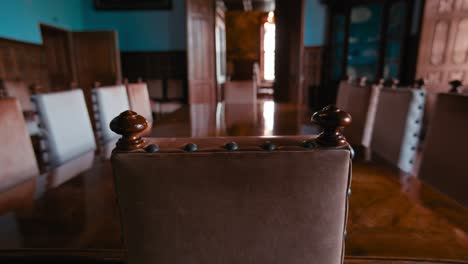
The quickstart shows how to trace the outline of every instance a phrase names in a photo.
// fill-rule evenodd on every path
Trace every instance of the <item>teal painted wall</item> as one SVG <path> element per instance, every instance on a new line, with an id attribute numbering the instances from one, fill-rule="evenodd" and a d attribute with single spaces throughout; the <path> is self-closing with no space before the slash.
<path id="1" fill-rule="evenodd" d="M 83 12 L 84 18 L 84 29 L 89 30 L 117 30 L 119 38 L 119 46 L 122 51 L 159 51 L 182 50 L 186 50 L 186 31 L 185 8 L 185 0 L 173 0 L 173 10 L 128 11 L 103 11 L 94 9 L 94 5 L 92 0 L 84 0 Z"/>
<path id="2" fill-rule="evenodd" d="M 70 30 L 81 30 L 83 27 L 82 4 L 82 0 L 0 0 L 0 37 L 38 44 L 42 43 L 39 23 L 52 25 Z"/>
<path id="3" fill-rule="evenodd" d="M 326 7 L 317 0 L 306 0 L 306 5 L 305 16 L 304 23 L 305 21 L 304 34 L 304 42 L 305 46 L 320 46 L 324 45 L 325 41 L 326 13 Z"/>
<path id="4" fill-rule="evenodd" d="M 186 25 L 185 16 L 185 0 L 174 0 L 172 10 L 130 11 L 99 11 L 94 8 L 93 0 L 0 0 L 0 37 L 39 44 L 42 42 L 39 24 L 43 23 L 74 31 L 89 30 L 117 30 L 119 38 L 119 46 L 122 51 L 159 51 L 186 50 L 186 44 L 185 29 Z"/>

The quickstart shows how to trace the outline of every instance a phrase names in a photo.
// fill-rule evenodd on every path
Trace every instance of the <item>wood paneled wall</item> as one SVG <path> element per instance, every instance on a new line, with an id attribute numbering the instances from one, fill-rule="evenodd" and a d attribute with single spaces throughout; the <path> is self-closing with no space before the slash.
<path id="1" fill-rule="evenodd" d="M 322 65 L 324 48 L 320 46 L 316 46 L 314 47 L 305 47 L 304 50 L 303 73 L 304 79 L 304 83 L 303 87 L 304 91 L 304 98 L 308 101 L 308 105 L 314 107 L 318 107 L 318 94 L 322 79 Z"/>
<path id="2" fill-rule="evenodd" d="M 424 13 L 422 33 L 420 44 L 417 72 L 417 77 L 427 79 L 429 84 L 445 84 L 450 81 L 457 79 L 468 85 L 468 0 L 427 0 Z"/>
<path id="3" fill-rule="evenodd" d="M 139 78 L 148 79 L 168 79 L 187 80 L 187 61 L 186 57 L 187 55 L 185 51 L 171 51 L 167 52 L 121 52 L 123 78 L 127 78 L 131 81 L 135 81 Z"/>
<path id="4" fill-rule="evenodd" d="M 10 80 L 14 80 L 18 79 L 24 81 L 27 85 L 38 84 L 44 87 L 48 87 L 49 85 L 46 57 L 42 46 L 38 45 L 0 38 L 0 79 Z"/>

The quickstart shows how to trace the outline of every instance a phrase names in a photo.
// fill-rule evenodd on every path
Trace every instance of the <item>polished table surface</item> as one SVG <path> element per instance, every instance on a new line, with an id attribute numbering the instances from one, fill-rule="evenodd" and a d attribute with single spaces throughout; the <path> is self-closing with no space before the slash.
<path id="1" fill-rule="evenodd" d="M 124 252 L 121 237 L 119 217 L 110 163 L 107 154 L 87 153 L 45 174 L 19 184 L 14 189 L 0 190 L 0 256 L 12 256 L 32 254 L 86 256 L 107 259 L 122 259 Z M 468 263 L 468 210 L 413 177 L 402 173 L 393 167 L 381 161 L 366 162 L 358 160 L 353 163 L 352 191 L 346 241 L 346 263 L 368 263 L 378 261 L 384 263 L 403 263 L 407 260 L 419 260 L 449 263 Z M 229 114 L 227 105 L 185 107 L 156 121 L 152 134 L 160 137 L 248 136 L 294 135 L 314 131 L 308 122 L 310 115 L 309 110 L 288 105 L 268 104 L 259 104 L 254 115 L 244 116 L 242 106 Z"/>

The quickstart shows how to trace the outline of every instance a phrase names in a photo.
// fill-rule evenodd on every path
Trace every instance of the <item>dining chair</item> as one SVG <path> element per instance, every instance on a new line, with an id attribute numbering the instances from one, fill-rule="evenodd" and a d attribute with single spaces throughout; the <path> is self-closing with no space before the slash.
<path id="1" fill-rule="evenodd" d="M 64 163 L 85 153 L 96 149 L 96 144 L 94 135 L 83 92 L 80 88 L 67 91 L 35 95 L 32 97 L 37 109 L 44 147 L 44 160 L 48 161 L 50 166 L 55 167 Z"/>
<path id="2" fill-rule="evenodd" d="M 111 129 L 122 136 L 113 152 L 112 161 L 116 192 L 122 220 L 124 240 L 129 264 L 166 263 L 291 263 L 321 263 L 325 264 L 342 263 L 344 254 L 344 242 L 350 183 L 351 150 L 340 130 L 351 123 L 351 117 L 346 113 L 330 105 L 314 115 L 313 120 L 324 129 L 318 137 L 293 136 L 289 137 L 181 138 L 141 138 L 140 134 L 149 124 L 143 117 L 132 111 L 123 112 L 110 123 Z"/>
<path id="3" fill-rule="evenodd" d="M 151 103 L 148 91 L 148 87 L 146 83 L 141 82 L 139 83 L 130 83 L 126 84 L 127 93 L 130 107 L 131 110 L 137 112 L 143 116 L 150 124 L 150 128 L 153 121 L 153 114 L 151 108 Z"/>
<path id="4" fill-rule="evenodd" d="M 0 145 L 2 148 L 0 152 L 0 191 L 10 188 L 30 178 L 38 176 L 39 171 L 32 144 L 21 109 L 18 99 L 12 98 L 0 98 L 0 124 L 2 124 L 2 129 L 0 129 Z"/>
<path id="5" fill-rule="evenodd" d="M 353 124 L 345 130 L 345 135 L 350 143 L 355 146 L 360 146 L 369 149 L 375 121 L 375 116 L 380 94 L 381 86 L 379 85 L 374 85 L 370 87 L 366 86 L 361 86 L 348 81 L 342 81 L 340 84 L 337 99 L 337 107 L 349 113 L 353 116 Z"/>
<path id="6" fill-rule="evenodd" d="M 31 136 L 39 134 L 39 130 L 38 123 L 36 118 L 34 106 L 31 100 L 31 94 L 28 88 L 23 81 L 12 81 L 0 80 L 0 90 L 3 91 L 3 97 L 10 97 L 17 98 L 24 116 L 28 130 L 28 131 Z"/>
<path id="7" fill-rule="evenodd" d="M 225 83 L 225 102 L 231 104 L 255 104 L 257 101 L 257 94 L 256 87 L 253 81 L 250 80 L 246 81 L 229 81 Z"/>
<path id="8" fill-rule="evenodd" d="M 465 138 L 468 133 L 468 96 L 453 94 L 439 94 L 432 118 L 430 124 L 428 133 L 424 147 L 419 174 L 419 178 L 442 192 L 455 199 L 466 207 L 468 207 L 468 193 L 466 187 L 468 184 L 468 164 L 465 151 L 468 147 L 468 143 Z"/>
<path id="9" fill-rule="evenodd" d="M 426 91 L 419 89 L 397 88 L 399 89 L 387 88 L 383 88 L 380 92 L 375 116 L 375 120 L 370 147 L 373 153 L 394 165 L 403 171 L 409 173 L 413 173 L 417 151 L 419 144 L 426 97 Z"/>
<path id="10" fill-rule="evenodd" d="M 109 142 L 116 140 L 119 136 L 111 131 L 108 125 L 115 116 L 124 111 L 130 109 L 129 100 L 126 89 L 124 85 L 117 85 L 113 86 L 97 87 L 93 89 L 93 108 L 95 123 L 96 132 L 98 140 L 98 144 L 102 146 Z"/>

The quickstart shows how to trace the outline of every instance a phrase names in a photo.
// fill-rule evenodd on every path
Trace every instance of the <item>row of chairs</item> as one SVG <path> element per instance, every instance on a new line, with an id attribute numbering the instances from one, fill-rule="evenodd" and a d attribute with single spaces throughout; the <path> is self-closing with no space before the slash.
<path id="1" fill-rule="evenodd" d="M 26 123 L 23 114 L 23 104 L 29 108 L 34 114 L 34 120 L 37 124 L 40 141 L 37 160 L 47 169 L 54 168 L 85 153 L 99 149 L 105 157 L 109 156 L 118 135 L 111 131 L 108 125 L 113 117 L 126 110 L 131 109 L 140 113 L 152 124 L 152 114 L 147 87 L 145 83 L 130 84 L 105 87 L 97 87 L 92 90 L 91 108 L 87 106 L 83 89 L 74 89 L 61 92 L 38 94 L 33 95 L 30 100 L 18 99 L 8 96 L 0 99 L 0 107 L 3 111 L 0 115 L 1 122 L 6 128 L 3 135 L 1 144 L 7 148 L 1 152 L 0 163 L 10 170 L 3 170 L 0 177 L 17 181 L 17 177 L 29 177 L 25 170 L 30 170 L 33 174 L 37 172 L 37 164 Z M 149 126 L 147 133 L 151 130 Z"/>
<path id="2" fill-rule="evenodd" d="M 337 99 L 337 106 L 352 114 L 354 120 L 353 124 L 347 131 L 346 135 L 351 144 L 364 147 L 366 150 L 370 150 L 407 173 L 413 173 L 419 143 L 426 98 L 427 94 L 425 90 L 420 87 L 408 87 L 395 89 L 396 86 L 387 87 L 383 82 L 370 87 L 366 85 L 365 86 L 361 80 L 356 83 L 345 81 L 341 82 Z"/>
<path id="3" fill-rule="evenodd" d="M 349 127 L 345 133 L 348 139 L 352 144 L 366 147 L 374 153 L 395 165 L 404 171 L 417 176 L 437 189 L 455 199 L 463 205 L 468 206 L 468 195 L 466 191 L 468 164 L 464 158 L 463 150 L 468 148 L 468 143 L 464 138 L 468 133 L 468 94 L 462 92 L 461 83 L 455 83 L 456 86 L 440 88 L 428 87 L 420 80 L 416 86 L 403 88 L 385 87 L 381 84 L 370 87 L 345 81 L 341 83 L 337 103 L 340 107 L 353 115 L 353 125 Z M 419 168 L 415 165 L 419 159 Z M 417 154 L 422 148 L 422 155 Z M 434 91 L 444 91 L 439 93 Z"/>

